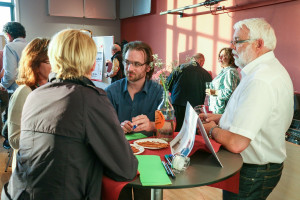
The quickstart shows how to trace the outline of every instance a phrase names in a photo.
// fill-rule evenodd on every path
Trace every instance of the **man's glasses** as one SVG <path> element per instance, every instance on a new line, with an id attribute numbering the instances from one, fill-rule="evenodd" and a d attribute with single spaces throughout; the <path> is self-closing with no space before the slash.
<path id="1" fill-rule="evenodd" d="M 237 40 L 231 41 L 231 44 L 234 46 L 237 44 L 245 43 L 248 42 L 256 40 L 257 39 L 249 39 L 245 40 Z"/>
<path id="2" fill-rule="evenodd" d="M 146 62 L 142 64 L 143 63 L 138 62 L 134 62 L 127 60 L 124 61 L 124 62 L 126 66 L 133 65 L 131 66 L 137 67 L 141 67 L 146 64 Z"/>

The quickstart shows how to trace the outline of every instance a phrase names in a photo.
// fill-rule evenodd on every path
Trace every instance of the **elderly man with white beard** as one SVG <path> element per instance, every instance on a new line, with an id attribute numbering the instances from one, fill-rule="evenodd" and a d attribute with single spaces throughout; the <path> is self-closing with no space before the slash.
<path id="1" fill-rule="evenodd" d="M 286 157 L 285 138 L 285 133 L 290 125 L 293 117 L 293 86 L 289 75 L 285 69 L 275 56 L 273 51 L 276 45 L 276 37 L 273 28 L 264 19 L 258 18 L 241 20 L 234 25 L 234 32 L 232 44 L 236 65 L 240 67 L 242 76 L 241 82 L 232 95 L 225 110 L 224 114 L 220 115 L 213 114 L 209 114 L 204 125 L 209 137 L 220 143 L 228 150 L 234 153 L 240 153 L 243 158 L 244 163 L 240 173 L 240 179 L 239 194 L 223 191 L 223 199 L 255 200 L 262 199 L 266 199 L 278 183 L 280 179 L 283 167 L 283 163 Z"/>

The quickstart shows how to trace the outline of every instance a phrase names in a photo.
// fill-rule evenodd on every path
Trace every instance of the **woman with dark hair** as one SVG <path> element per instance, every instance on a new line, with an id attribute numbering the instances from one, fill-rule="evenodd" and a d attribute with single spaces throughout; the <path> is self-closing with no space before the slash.
<path id="1" fill-rule="evenodd" d="M 218 60 L 221 65 L 222 69 L 221 73 L 216 76 L 213 80 L 210 85 L 210 89 L 206 89 L 206 95 L 210 95 L 209 102 L 209 110 L 217 114 L 223 114 L 226 106 L 233 92 L 239 83 L 240 81 L 239 74 L 237 70 L 237 67 L 234 62 L 234 59 L 231 48 L 224 48 L 220 50 L 219 55 L 219 59 Z"/>
<path id="2" fill-rule="evenodd" d="M 16 150 L 14 151 L 16 154 L 19 147 L 20 134 L 21 120 L 21 116 L 24 104 L 27 97 L 31 91 L 43 84 L 47 83 L 48 77 L 51 70 L 51 66 L 47 55 L 49 40 L 42 38 L 36 38 L 27 45 L 23 51 L 21 56 L 19 69 L 18 78 L 16 82 L 19 86 L 16 91 L 12 95 L 9 103 L 7 124 L 8 128 L 8 139 L 11 147 Z M 14 155 L 13 164 L 13 170 L 15 166 L 15 157 Z"/>

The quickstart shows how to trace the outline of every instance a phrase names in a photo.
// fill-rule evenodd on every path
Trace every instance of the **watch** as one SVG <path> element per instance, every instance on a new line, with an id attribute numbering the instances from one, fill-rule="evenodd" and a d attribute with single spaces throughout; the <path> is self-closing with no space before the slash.
<path id="1" fill-rule="evenodd" d="M 220 126 L 216 125 L 212 127 L 209 132 L 208 136 L 210 139 L 214 139 L 212 137 L 212 131 L 216 128 L 220 128 L 218 127 Z"/>

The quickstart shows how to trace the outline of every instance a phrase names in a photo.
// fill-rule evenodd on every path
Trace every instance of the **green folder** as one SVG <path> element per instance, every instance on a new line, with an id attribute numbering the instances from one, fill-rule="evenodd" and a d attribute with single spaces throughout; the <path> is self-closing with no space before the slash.
<path id="1" fill-rule="evenodd" d="M 141 133 L 131 133 L 129 134 L 125 134 L 126 139 L 129 140 L 134 140 L 138 139 L 147 138 L 147 136 Z"/>
<path id="2" fill-rule="evenodd" d="M 139 163 L 138 165 L 138 169 L 140 173 L 140 180 L 143 186 L 162 185 L 167 185 L 172 184 L 169 177 L 162 164 L 160 157 L 155 155 L 136 155 L 137 158 Z"/>

